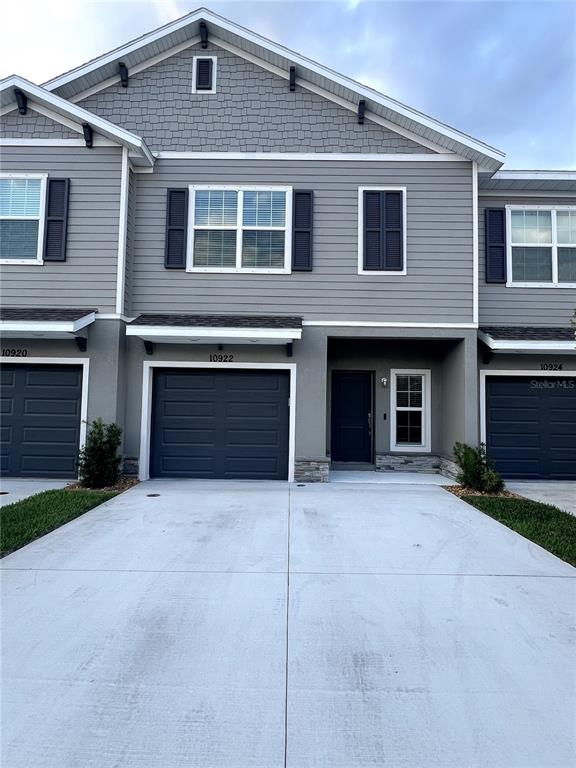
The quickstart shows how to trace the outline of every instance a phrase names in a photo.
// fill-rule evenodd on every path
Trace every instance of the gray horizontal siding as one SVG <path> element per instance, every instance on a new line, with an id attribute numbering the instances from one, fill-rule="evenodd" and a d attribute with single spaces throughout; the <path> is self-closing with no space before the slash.
<path id="1" fill-rule="evenodd" d="M 307 319 L 321 320 L 338 319 L 387 322 L 471 322 L 473 298 L 471 168 L 468 163 L 376 162 L 275 162 L 159 160 L 154 173 L 138 175 L 132 287 L 132 312 L 249 312 L 301 314 Z M 285 275 L 231 274 L 203 274 L 163 269 L 166 188 L 191 184 L 283 184 L 314 191 L 314 272 Z M 407 250 L 408 276 L 358 275 L 358 186 L 374 184 L 407 186 Z"/>
<path id="2" fill-rule="evenodd" d="M 354 113 L 298 86 L 294 92 L 290 92 L 287 80 L 222 49 L 212 46 L 205 50 L 196 45 L 130 77 L 129 88 L 117 84 L 80 101 L 79 105 L 143 137 L 154 150 L 258 151 L 271 150 L 285 152 L 317 151 L 322 152 L 427 153 L 432 151 L 400 135 L 367 120 L 360 126 Z M 192 94 L 192 58 L 198 54 L 217 56 L 217 94 Z"/>
<path id="3" fill-rule="evenodd" d="M 116 148 L 101 148 L 3 147 L 2 168 L 3 172 L 48 173 L 50 177 L 70 177 L 70 192 L 67 247 L 67 261 L 62 263 L 46 263 L 42 265 L 2 265 L 0 287 L 4 305 L 62 307 L 90 306 L 105 312 L 115 312 L 121 163 L 121 150 Z"/>
<path id="4" fill-rule="evenodd" d="M 21 115 L 17 110 L 0 117 L 0 138 L 22 138 L 55 139 L 78 139 L 80 134 L 57 122 L 29 108 L 26 115 Z"/>
<path id="5" fill-rule="evenodd" d="M 569 323 L 576 307 L 576 290 L 567 288 L 530 288 L 508 287 L 502 284 L 487 284 L 485 280 L 485 249 L 484 212 L 487 207 L 503 207 L 508 204 L 521 205 L 576 205 L 576 198 L 520 197 L 513 195 L 509 197 L 485 195 L 479 198 L 479 265 L 480 271 L 479 294 L 479 312 L 480 324 L 489 325 L 512 325 L 565 326 Z"/>

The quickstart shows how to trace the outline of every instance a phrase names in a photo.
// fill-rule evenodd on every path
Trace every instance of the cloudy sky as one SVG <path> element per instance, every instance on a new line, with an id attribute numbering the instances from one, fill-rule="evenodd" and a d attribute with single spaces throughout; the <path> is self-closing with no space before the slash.
<path id="1" fill-rule="evenodd" d="M 262 2 L 203 2 L 208 8 L 507 152 L 506 168 L 576 168 L 576 0 L 497 0 L 446 2 L 431 0 L 370 1 L 362 0 L 284 2 L 273 0 Z M 39 83 L 199 7 L 203 0 L 157 0 L 145 2 L 138 0 L 5 0 L 0 15 L 0 25 L 11 34 L 4 34 L 0 51 L 0 78 L 14 72 Z"/>

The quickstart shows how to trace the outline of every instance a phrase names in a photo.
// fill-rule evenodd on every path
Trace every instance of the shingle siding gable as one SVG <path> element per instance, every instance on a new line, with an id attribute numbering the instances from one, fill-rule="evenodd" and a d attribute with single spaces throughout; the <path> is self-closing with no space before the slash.
<path id="1" fill-rule="evenodd" d="M 84 99 L 79 105 L 143 137 L 154 151 L 166 150 L 183 151 L 249 151 L 409 153 L 430 153 L 429 149 L 367 120 L 360 126 L 354 113 L 298 86 L 290 93 L 288 81 L 229 52 L 214 46 L 204 49 L 195 45 L 137 74 L 131 74 L 128 89 L 117 84 Z M 217 56 L 216 94 L 191 94 L 193 57 L 200 54 L 204 56 Z"/>
<path id="2" fill-rule="evenodd" d="M 5 115 L 0 118 L 0 138 L 51 139 L 80 139 L 80 134 L 57 122 L 29 108 L 26 115 L 22 115 L 16 110 Z"/>

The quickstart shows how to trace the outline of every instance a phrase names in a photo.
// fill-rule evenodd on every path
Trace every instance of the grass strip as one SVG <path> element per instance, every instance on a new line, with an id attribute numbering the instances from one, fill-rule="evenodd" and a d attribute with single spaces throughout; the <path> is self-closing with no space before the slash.
<path id="1" fill-rule="evenodd" d="M 554 506 L 539 502 L 522 498 L 462 495 L 463 500 L 572 565 L 576 567 L 576 517 Z"/>
<path id="2" fill-rule="evenodd" d="M 20 548 L 114 497 L 117 491 L 77 490 L 58 489 L 45 491 L 4 507 L 0 509 L 0 556 L 2 557 Z"/>

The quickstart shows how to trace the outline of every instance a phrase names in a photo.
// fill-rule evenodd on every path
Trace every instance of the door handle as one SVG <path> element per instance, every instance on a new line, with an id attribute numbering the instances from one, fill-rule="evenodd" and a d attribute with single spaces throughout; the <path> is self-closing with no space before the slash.
<path id="1" fill-rule="evenodd" d="M 372 412 L 368 412 L 368 427 L 369 433 L 371 436 L 372 432 Z"/>

